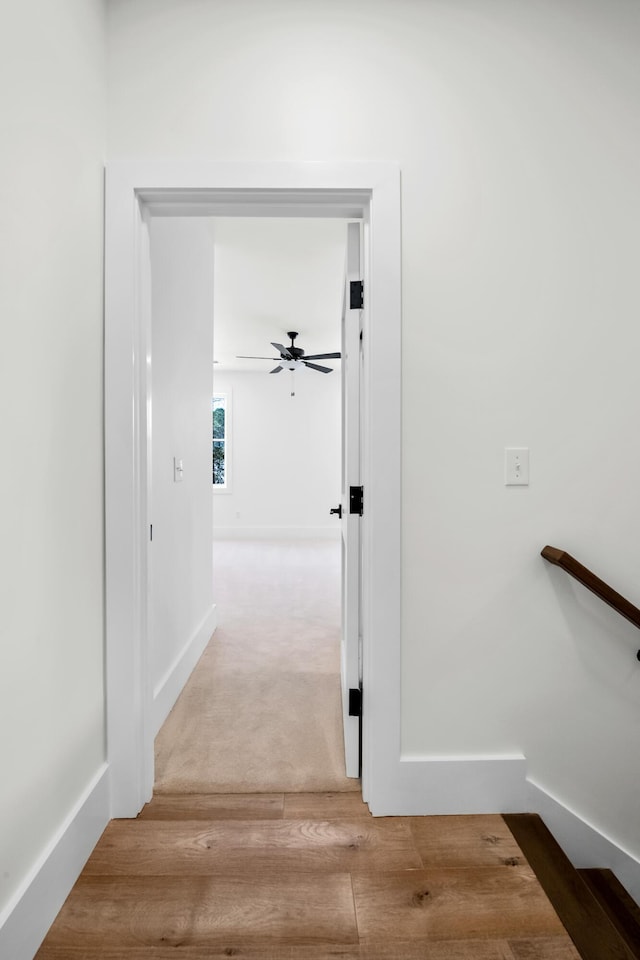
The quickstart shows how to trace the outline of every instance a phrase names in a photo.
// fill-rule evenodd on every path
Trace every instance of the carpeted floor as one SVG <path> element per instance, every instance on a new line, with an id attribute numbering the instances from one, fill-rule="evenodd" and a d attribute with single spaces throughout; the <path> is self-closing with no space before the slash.
<path id="1" fill-rule="evenodd" d="M 276 542 L 218 541 L 214 546 L 214 590 L 220 625 L 156 740 L 156 793 L 231 793 L 347 791 L 359 789 L 359 781 L 345 778 L 339 669 L 340 619 L 340 544 L 335 541 Z"/>

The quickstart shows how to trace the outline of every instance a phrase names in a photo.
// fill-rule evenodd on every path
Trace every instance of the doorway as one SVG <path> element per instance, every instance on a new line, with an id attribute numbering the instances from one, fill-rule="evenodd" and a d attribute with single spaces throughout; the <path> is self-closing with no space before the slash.
<path id="1" fill-rule="evenodd" d="M 327 218 L 215 217 L 156 218 L 149 224 L 152 276 L 152 476 L 150 485 L 154 536 L 150 548 L 150 652 L 154 686 L 165 675 L 212 601 L 210 585 L 202 583 L 201 571 L 208 568 L 204 535 L 212 495 L 203 486 L 204 475 L 213 473 L 214 591 L 218 628 L 155 739 L 155 793 L 331 792 L 357 789 L 357 780 L 345 778 L 341 699 L 341 520 L 329 511 L 341 498 L 342 381 L 350 365 L 342 341 L 347 234 L 360 224 Z M 202 358 L 213 318 L 213 467 L 204 457 L 212 439 L 206 413 L 211 372 Z M 279 353 L 293 326 L 299 328 L 296 351 L 308 358 L 290 371 Z M 357 362 L 360 310 L 347 312 L 355 327 Z M 357 609 L 353 643 L 358 641 Z M 358 755 L 351 777 L 358 778 Z"/>
<path id="2" fill-rule="evenodd" d="M 400 762 L 400 285 L 399 176 L 396 168 L 374 164 L 186 164 L 178 163 L 115 163 L 107 170 L 106 308 L 107 650 L 109 760 L 113 816 L 134 816 L 149 797 L 153 782 L 152 696 L 149 686 L 147 638 L 148 444 L 146 359 L 150 320 L 148 289 L 148 218 L 156 216 L 237 214 L 239 204 L 245 213 L 332 216 L 364 218 L 367 234 L 365 262 L 369 273 L 370 321 L 364 337 L 367 377 L 364 387 L 365 413 L 363 552 L 364 739 L 363 746 L 363 795 L 373 811 L 386 805 L 386 793 Z M 377 382 L 384 386 L 384 397 L 371 387 Z"/>

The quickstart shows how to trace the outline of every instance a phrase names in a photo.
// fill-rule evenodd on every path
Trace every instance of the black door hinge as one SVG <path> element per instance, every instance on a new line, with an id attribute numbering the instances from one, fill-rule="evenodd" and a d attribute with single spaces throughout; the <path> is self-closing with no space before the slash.
<path id="1" fill-rule="evenodd" d="M 150 528 L 150 541 L 154 540 L 153 539 L 153 527 L 151 523 Z"/>
<path id="2" fill-rule="evenodd" d="M 356 514 L 363 517 L 363 486 L 350 486 L 350 505 L 349 510 L 350 514 Z"/>
<path id="3" fill-rule="evenodd" d="M 364 284 L 362 280 L 358 281 L 350 281 L 350 310 L 362 309 L 364 305 L 364 298 L 363 294 L 364 288 Z"/>
<path id="4" fill-rule="evenodd" d="M 348 692 L 349 693 L 348 708 L 349 716 L 356 717 L 360 717 L 362 714 L 362 688 L 350 688 Z"/>

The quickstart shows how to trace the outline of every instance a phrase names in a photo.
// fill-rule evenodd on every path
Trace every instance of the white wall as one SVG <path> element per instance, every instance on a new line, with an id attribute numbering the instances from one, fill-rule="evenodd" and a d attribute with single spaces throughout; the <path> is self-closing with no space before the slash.
<path id="1" fill-rule="evenodd" d="M 544 564 L 537 554 L 546 541 L 567 549 L 636 601 L 640 601 L 640 453 L 637 436 L 640 289 L 637 284 L 640 196 L 637 174 L 640 6 L 627 0 L 425 0 L 325 0 L 301 5 L 294 1 L 111 0 L 109 150 L 111 157 L 134 155 L 284 160 L 390 160 L 401 164 L 403 188 L 403 749 L 407 755 L 434 757 L 525 752 L 531 778 L 597 828 L 640 857 L 636 764 L 640 684 L 635 631 Z M 510 444 L 531 447 L 531 486 L 525 490 L 503 487 L 502 450 Z"/>
<path id="2" fill-rule="evenodd" d="M 341 385 L 339 363 L 330 375 L 309 371 L 295 375 L 295 397 L 290 396 L 290 372 L 284 371 L 274 376 L 264 373 L 214 372 L 214 390 L 229 393 L 231 404 L 230 431 L 230 486 L 228 492 L 213 490 L 214 537 L 339 537 L 339 521 L 328 512 L 341 501 Z"/>
<path id="3" fill-rule="evenodd" d="M 150 651 L 153 687 L 157 698 L 165 685 L 174 686 L 170 677 L 209 615 L 213 604 L 211 468 L 211 395 L 213 348 L 213 240 L 208 222 L 197 218 L 152 218 L 150 226 L 152 289 L 152 507 L 153 537 L 151 551 Z M 174 480 L 174 458 L 183 461 L 182 481 Z M 165 710 L 161 710 L 155 726 L 163 722 Z"/>
<path id="4" fill-rule="evenodd" d="M 7 911 L 14 905 L 104 763 L 103 628 L 102 239 L 105 120 L 104 8 L 100 0 L 28 0 L 19 4 L 4 4 L 0 20 L 0 204 L 0 308 L 4 341 L 0 356 L 0 407 L 2 411 L 2 469 L 0 473 L 0 701 L 0 928 Z M 29 936 L 37 938 L 44 917 L 41 912 L 28 918 Z M 51 897 L 65 896 L 63 870 L 50 890 Z M 18 936 L 5 956 L 21 957 L 22 941 Z M 0 931 L 0 953 L 7 946 Z"/>

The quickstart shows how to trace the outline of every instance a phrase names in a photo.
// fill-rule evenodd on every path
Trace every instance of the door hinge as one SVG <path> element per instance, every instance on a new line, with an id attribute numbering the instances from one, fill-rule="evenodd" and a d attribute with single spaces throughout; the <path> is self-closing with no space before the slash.
<path id="1" fill-rule="evenodd" d="M 153 539 L 153 526 L 151 523 L 150 528 L 150 541 L 154 540 Z"/>
<path id="2" fill-rule="evenodd" d="M 349 696 L 348 703 L 348 708 L 349 716 L 356 717 L 360 717 L 362 714 L 362 688 L 350 688 L 348 692 Z"/>
<path id="3" fill-rule="evenodd" d="M 350 281 L 350 310 L 362 309 L 364 305 L 364 298 L 363 294 L 364 290 L 364 283 L 361 279 L 360 281 Z"/>
<path id="4" fill-rule="evenodd" d="M 350 505 L 349 510 L 350 514 L 356 514 L 363 517 L 363 486 L 350 486 Z"/>

